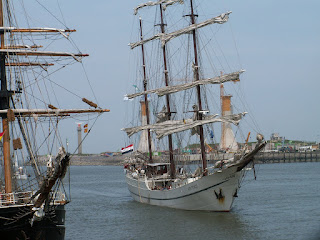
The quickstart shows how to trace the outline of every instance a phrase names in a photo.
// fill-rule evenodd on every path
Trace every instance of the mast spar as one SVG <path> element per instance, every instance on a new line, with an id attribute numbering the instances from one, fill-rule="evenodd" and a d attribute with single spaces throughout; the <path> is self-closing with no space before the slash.
<path id="1" fill-rule="evenodd" d="M 70 182 L 64 181 L 70 165 L 71 154 L 66 152 L 62 139 L 67 133 L 59 127 L 61 121 L 73 114 L 96 114 L 95 121 L 103 112 L 109 112 L 109 109 L 103 109 L 95 103 L 66 87 L 59 84 L 51 79 L 51 75 L 63 68 L 76 62 L 80 62 L 89 54 L 82 54 L 68 35 L 76 30 L 51 28 L 19 28 L 13 27 L 25 25 L 28 27 L 34 23 L 39 21 L 27 14 L 27 1 L 0 0 L 0 119 L 2 127 L 0 127 L 0 163 L 0 231 L 1 239 L 64 239 L 65 233 L 65 205 L 71 201 Z M 80 109 L 76 107 L 69 109 L 63 109 L 69 99 L 64 92 L 58 91 L 53 87 L 53 83 L 73 95 L 75 106 L 88 105 Z M 68 43 L 78 52 L 55 52 L 55 48 L 62 45 L 55 46 L 54 42 L 60 39 Z M 45 51 L 39 51 L 40 45 L 35 45 L 35 41 L 45 42 Z M 52 60 L 57 64 L 53 71 L 48 72 L 46 67 L 53 66 Z M 34 174 L 28 172 L 29 164 L 33 168 Z M 55 19 L 64 25 L 59 19 L 49 12 Z M 43 8 L 48 11 L 46 7 L 38 3 Z M 22 17 L 21 13 L 26 16 L 27 20 Z M 35 14 L 44 17 L 40 12 Z M 29 4 L 35 9 L 34 3 Z"/>
<path id="2" fill-rule="evenodd" d="M 7 114 L 1 114 L 2 124 L 2 131 L 4 132 L 3 139 L 3 155 L 4 159 L 5 181 L 5 193 L 12 193 L 12 181 L 11 170 L 10 147 L 10 143 L 9 126 Z M 5 54 L 0 52 L 0 73 L 1 83 L 0 110 L 9 109 L 9 99 L 11 95 L 7 88 L 6 72 Z M 3 3 L 4 2 L 0 0 L 0 27 L 4 26 Z M 5 48 L 4 43 L 4 32 L 0 32 L 1 42 L 1 50 Z"/>
<path id="3" fill-rule="evenodd" d="M 168 136 L 169 151 L 169 155 L 170 163 L 171 175 L 170 173 L 171 178 L 175 178 L 175 166 L 173 154 L 173 145 L 172 136 L 170 133 Z M 165 83 L 166 87 L 170 86 L 169 85 L 169 81 L 167 65 L 166 52 L 166 45 L 164 44 L 162 48 L 164 65 Z M 169 98 L 169 95 L 166 95 L 167 117 L 166 119 L 169 120 L 171 119 L 170 96 Z M 164 34 L 165 32 L 165 26 L 163 18 L 163 11 L 162 4 L 160 4 L 160 8 L 161 22 L 160 27 L 161 25 L 161 33 Z"/>
<path id="4" fill-rule="evenodd" d="M 202 159 L 203 171 L 204 176 L 208 175 L 207 174 L 207 170 L 206 172 L 207 166 L 206 156 L 205 149 L 203 127 L 201 124 L 199 127 L 200 143 Z M 196 30 L 192 30 L 192 31 L 194 50 L 194 61 L 195 81 L 200 81 L 199 72 L 198 55 L 197 51 L 197 47 Z M 200 84 L 196 86 L 197 92 L 198 108 L 197 115 L 198 119 L 202 121 L 202 115 L 201 113 L 203 109 L 202 108 L 201 93 Z M 190 0 L 191 10 L 190 19 L 191 17 L 191 24 L 195 24 L 195 16 L 193 8 L 193 0 Z"/>
<path id="5" fill-rule="evenodd" d="M 144 50 L 144 46 L 142 43 L 141 48 L 142 53 L 143 69 L 143 81 L 144 91 L 147 91 L 147 81 L 146 72 L 145 57 Z M 152 147 L 150 130 L 151 129 L 147 129 L 148 148 L 149 152 L 149 162 L 152 162 Z M 144 98 L 146 113 L 147 125 L 151 124 L 150 123 L 149 107 L 148 100 L 148 94 L 146 94 L 145 93 Z M 141 17 L 139 20 L 140 26 L 140 35 L 141 41 L 143 40 L 142 23 Z"/>
<path id="6" fill-rule="evenodd" d="M 43 63 L 39 62 L 26 61 L 26 62 L 17 61 L 10 56 L 16 57 L 20 60 L 24 57 L 32 57 L 36 58 L 41 57 L 72 57 L 75 61 L 81 62 L 82 58 L 88 56 L 88 54 L 50 51 L 37 51 L 37 49 L 43 46 L 14 45 L 8 44 L 5 39 L 5 34 L 20 33 L 40 33 L 61 34 L 68 39 L 69 33 L 75 32 L 75 30 L 50 28 L 17 28 L 8 26 L 4 26 L 4 12 L 5 4 L 8 4 L 8 1 L 0 0 L 0 82 L 0 116 L 2 120 L 3 144 L 4 174 L 5 172 L 5 193 L 12 193 L 14 187 L 13 186 L 10 153 L 10 135 L 9 122 L 13 122 L 16 116 L 31 160 L 31 163 L 34 168 L 36 176 L 39 182 L 41 176 L 36 161 L 36 155 L 32 150 L 25 128 L 23 127 L 21 119 L 24 117 L 32 116 L 49 117 L 54 116 L 61 117 L 79 113 L 98 113 L 109 112 L 109 109 L 102 109 L 87 99 L 83 98 L 82 101 L 96 109 L 51 109 L 50 104 L 49 104 L 47 109 L 16 109 L 15 104 L 12 97 L 14 93 L 22 93 L 16 91 L 8 90 L 8 86 L 6 72 L 6 67 L 26 67 L 39 66 L 43 67 L 48 66 L 53 66 L 54 64 L 46 62 Z M 10 107 L 10 101 L 12 101 L 12 107 Z"/>

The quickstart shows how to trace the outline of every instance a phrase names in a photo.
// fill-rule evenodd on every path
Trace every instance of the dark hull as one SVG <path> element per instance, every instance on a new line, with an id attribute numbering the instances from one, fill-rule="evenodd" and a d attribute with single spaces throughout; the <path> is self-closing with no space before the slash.
<path id="1" fill-rule="evenodd" d="M 38 221 L 34 221 L 31 227 L 30 223 L 33 217 L 33 213 L 30 206 L 24 206 L 5 208 L 0 208 L 0 239 L 12 240 L 23 240 L 27 239 L 38 240 L 63 240 L 65 237 L 65 212 L 64 205 L 58 205 L 56 206 L 50 206 L 45 216 L 42 220 Z"/>

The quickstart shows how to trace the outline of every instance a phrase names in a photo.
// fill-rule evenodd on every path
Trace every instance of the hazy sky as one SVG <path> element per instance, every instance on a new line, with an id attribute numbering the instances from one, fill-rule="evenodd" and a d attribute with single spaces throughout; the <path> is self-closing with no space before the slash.
<path id="1" fill-rule="evenodd" d="M 206 0 L 208 14 L 217 15 L 225 11 L 232 11 L 229 21 L 224 27 L 232 26 L 232 30 L 236 40 L 242 67 L 246 70 L 244 88 L 247 95 L 246 98 L 263 134 L 269 139 L 271 133 L 276 132 L 288 139 L 320 141 L 320 113 L 319 109 L 320 89 L 319 69 L 320 59 L 320 19 L 319 14 L 320 0 L 285 0 L 279 1 L 271 0 L 265 1 L 243 0 Z M 132 38 L 132 21 L 138 20 L 133 15 L 133 8 L 146 1 L 126 0 L 113 1 L 97 0 L 93 1 L 73 0 L 64 1 L 59 0 L 66 24 L 71 29 L 76 28 L 78 32 L 71 36 L 83 53 L 89 53 L 90 57 L 84 60 L 85 67 L 100 106 L 112 110 L 100 117 L 90 135 L 86 140 L 83 147 L 83 151 L 89 153 L 97 153 L 105 151 L 116 151 L 125 145 L 125 134 L 119 130 L 125 125 L 125 103 L 122 98 L 126 92 L 129 76 L 129 58 L 130 50 L 128 44 Z M 74 146 L 77 140 L 76 125 L 70 125 L 75 130 L 70 132 L 69 145 Z M 51 1 L 43 0 L 43 5 Z"/>

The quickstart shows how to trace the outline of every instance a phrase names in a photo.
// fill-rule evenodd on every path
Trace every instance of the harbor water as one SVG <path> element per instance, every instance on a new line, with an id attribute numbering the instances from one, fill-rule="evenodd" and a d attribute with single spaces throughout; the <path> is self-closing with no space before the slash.
<path id="1" fill-rule="evenodd" d="M 290 240 L 294 239 L 309 240 L 320 240 L 320 162 L 304 163 L 270 164 L 256 165 L 257 180 L 255 180 L 252 171 L 248 172 L 231 212 L 227 213 L 188 211 L 171 209 L 143 204 L 133 201 L 127 189 L 122 166 L 71 166 L 71 188 L 72 202 L 67 205 L 66 220 L 66 240 L 109 239 L 263 239 Z"/>

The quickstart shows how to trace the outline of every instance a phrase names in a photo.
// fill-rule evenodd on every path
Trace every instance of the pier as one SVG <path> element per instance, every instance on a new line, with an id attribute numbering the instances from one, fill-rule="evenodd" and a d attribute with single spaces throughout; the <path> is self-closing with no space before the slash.
<path id="1" fill-rule="evenodd" d="M 305 162 L 320 162 L 320 151 L 307 151 L 303 152 L 261 152 L 255 156 L 255 162 L 263 164 L 268 163 L 284 163 Z"/>
<path id="2" fill-rule="evenodd" d="M 255 164 L 280 163 L 284 163 L 307 162 L 320 162 L 320 151 L 308 151 L 306 152 L 262 152 L 258 153 L 255 157 Z M 124 162 L 128 155 L 122 155 L 106 157 L 98 154 L 94 155 L 88 155 L 73 155 L 71 159 L 71 165 L 123 165 Z M 201 158 L 200 154 L 187 154 L 183 155 L 175 155 L 175 161 L 177 165 L 190 164 L 198 164 Z M 207 154 L 208 163 L 213 164 L 217 161 L 221 159 L 227 160 L 233 157 L 233 153 L 220 153 L 218 154 Z M 162 156 L 154 156 L 154 160 L 160 160 L 164 161 L 168 159 L 168 155 L 163 154 Z M 45 164 L 45 162 L 42 163 Z"/>

